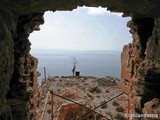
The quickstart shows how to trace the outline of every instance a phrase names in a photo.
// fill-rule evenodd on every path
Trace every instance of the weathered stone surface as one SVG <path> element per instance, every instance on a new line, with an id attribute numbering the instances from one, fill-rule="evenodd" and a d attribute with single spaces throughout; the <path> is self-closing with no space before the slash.
<path id="1" fill-rule="evenodd" d="M 59 114 L 60 113 L 58 116 L 58 120 L 75 120 L 86 113 L 88 110 L 76 104 L 70 103 L 71 104 L 63 105 L 61 106 L 60 110 Z"/>
<path id="2" fill-rule="evenodd" d="M 159 32 L 156 32 L 160 29 L 159 23 L 159 19 L 148 18 L 144 18 L 142 19 L 129 21 L 127 26 L 131 28 L 130 32 L 132 33 L 133 42 L 124 47 L 121 58 L 122 62 L 122 73 L 120 85 L 119 85 L 125 93 L 126 92 L 131 97 L 132 103 L 132 107 L 135 113 L 136 112 L 141 113 L 141 108 L 143 108 L 144 104 L 145 103 L 157 97 L 159 98 L 160 93 L 158 89 L 159 89 L 160 85 L 160 71 L 159 60 L 160 55 Z M 140 102 L 137 102 L 137 97 L 141 98 L 138 101 Z M 137 104 L 141 104 L 139 105 L 137 107 Z"/>
<path id="3" fill-rule="evenodd" d="M 15 57 L 14 68 L 11 80 L 10 81 L 10 89 L 7 95 L 7 102 L 11 107 L 12 112 L 14 120 L 21 119 L 28 119 L 33 120 L 31 119 L 36 119 L 36 111 L 38 110 L 38 106 L 40 98 L 40 94 L 39 94 L 37 78 L 38 74 L 36 70 L 37 68 L 38 60 L 29 54 L 31 44 L 28 39 L 30 32 L 34 31 L 36 25 L 39 25 L 43 23 L 43 18 L 41 12 L 40 14 L 36 14 L 28 15 L 21 17 L 19 17 L 18 21 L 16 38 L 15 36 L 14 40 L 14 55 Z"/>
<path id="4" fill-rule="evenodd" d="M 1 105 L 0 108 L 0 119 L 3 120 L 12 120 L 13 119 L 10 107 L 9 105 Z"/>
<path id="5" fill-rule="evenodd" d="M 14 15 L 11 11 L 0 11 L 0 27 L 1 25 L 0 32 L 0 119 L 6 119 L 11 118 L 10 108 L 7 104 L 6 106 L 6 101 L 5 94 L 6 96 L 8 89 L 9 91 L 9 85 L 11 77 L 13 72 L 14 56 L 13 51 L 14 53 L 14 43 L 12 38 L 13 38 L 16 28 L 17 21 L 15 16 Z M 2 113 L 2 117 L 1 115 Z M 7 116 L 4 116 L 5 115 Z"/>
<path id="6" fill-rule="evenodd" d="M 148 114 L 153 115 L 153 116 L 143 119 L 146 120 L 151 120 L 151 119 L 155 120 L 159 120 L 160 118 L 160 100 L 158 98 L 154 98 L 154 99 L 146 103 L 145 104 L 143 110 L 142 108 L 143 114 Z"/>
<path id="7" fill-rule="evenodd" d="M 77 8 L 77 6 L 83 6 L 83 5 L 92 7 L 95 6 L 95 7 L 99 6 L 106 7 L 111 11 L 117 12 L 121 12 L 125 13 L 125 16 L 134 16 L 134 18 L 141 17 L 158 17 L 160 16 L 159 9 L 160 11 L 159 5 L 159 1 L 153 0 L 152 1 L 148 0 L 140 0 L 142 1 L 134 0 L 129 0 L 131 1 L 123 0 L 118 0 L 120 1 L 114 0 L 79 0 L 81 1 L 70 0 L 66 1 L 62 0 L 48 0 L 46 1 L 42 0 L 36 1 L 38 0 L 28 0 L 24 1 L 18 0 L 19 1 L 11 0 L 1 0 L 0 8 L 2 9 L 6 9 L 6 7 L 11 10 L 21 15 L 25 15 L 27 14 L 43 12 L 49 10 L 55 11 L 56 10 L 72 10 Z"/>

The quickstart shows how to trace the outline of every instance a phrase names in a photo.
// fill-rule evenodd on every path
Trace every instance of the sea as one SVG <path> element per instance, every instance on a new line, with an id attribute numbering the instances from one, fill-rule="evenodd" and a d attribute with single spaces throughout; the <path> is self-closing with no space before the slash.
<path id="1" fill-rule="evenodd" d="M 78 61 L 76 63 L 76 71 L 79 71 L 81 76 L 90 76 L 101 77 L 110 76 L 118 78 L 120 78 L 121 68 L 121 64 L 120 57 L 121 51 L 117 51 L 97 50 L 88 51 L 82 50 L 32 50 L 31 53 L 34 57 L 38 58 L 38 67 L 37 69 L 41 74 L 38 79 L 40 82 L 43 78 L 44 80 L 44 68 L 45 66 L 47 78 L 49 76 L 71 76 L 72 74 L 72 70 L 74 62 L 74 61 Z"/>

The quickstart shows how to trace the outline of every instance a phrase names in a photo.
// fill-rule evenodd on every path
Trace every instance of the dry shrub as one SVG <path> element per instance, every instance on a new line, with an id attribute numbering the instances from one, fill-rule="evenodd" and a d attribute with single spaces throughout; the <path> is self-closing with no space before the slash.
<path id="1" fill-rule="evenodd" d="M 105 104 L 100 107 L 103 109 L 107 108 L 107 104 L 106 101 L 102 101 L 101 104 Z"/>
<path id="2" fill-rule="evenodd" d="M 121 114 L 117 114 L 115 117 L 116 120 L 128 120 Z"/>
<path id="3" fill-rule="evenodd" d="M 112 104 L 114 106 L 119 106 L 119 103 L 117 101 L 113 101 Z"/>
<path id="4" fill-rule="evenodd" d="M 98 82 L 99 85 L 102 86 L 108 87 L 112 86 L 116 86 L 117 85 L 116 80 L 113 79 L 111 80 L 104 78 L 100 78 L 95 81 Z"/>
<path id="5" fill-rule="evenodd" d="M 103 91 L 97 86 L 95 87 L 93 87 L 89 89 L 89 92 L 94 93 L 101 93 Z"/>
<path id="6" fill-rule="evenodd" d="M 49 109 L 48 108 L 47 113 L 51 114 L 51 109 Z"/>
<path id="7" fill-rule="evenodd" d="M 125 109 L 121 106 L 117 107 L 116 110 L 117 112 L 121 112 L 124 113 L 125 111 Z"/>

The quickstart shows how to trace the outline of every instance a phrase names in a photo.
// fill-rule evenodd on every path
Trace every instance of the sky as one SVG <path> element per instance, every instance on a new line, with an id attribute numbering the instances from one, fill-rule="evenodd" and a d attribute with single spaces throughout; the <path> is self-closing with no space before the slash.
<path id="1" fill-rule="evenodd" d="M 32 49 L 63 50 L 114 50 L 119 51 L 124 47 L 122 46 L 131 42 L 131 35 L 129 32 L 129 28 L 126 27 L 127 23 L 131 18 L 128 17 L 122 18 L 122 13 L 112 13 L 106 10 L 107 8 L 98 7 L 98 8 L 91 7 L 87 7 L 83 6 L 84 7 L 79 7 L 76 9 L 72 11 L 59 11 L 53 12 L 51 11 L 45 12 L 44 17 L 45 23 L 39 27 L 42 29 L 39 31 L 35 31 L 31 33 L 29 38 L 32 44 L 31 47 Z"/>

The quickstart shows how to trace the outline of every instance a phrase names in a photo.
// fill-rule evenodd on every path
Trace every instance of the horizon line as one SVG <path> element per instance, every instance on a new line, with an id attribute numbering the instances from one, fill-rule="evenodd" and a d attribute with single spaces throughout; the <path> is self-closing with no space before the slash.
<path id="1" fill-rule="evenodd" d="M 114 50 L 100 49 L 85 49 L 87 50 L 83 49 L 75 49 L 77 50 L 73 49 L 39 49 L 33 48 L 32 50 L 31 48 L 31 52 L 33 50 L 42 50 L 46 51 L 44 50 L 53 51 L 120 51 L 121 52 L 123 50 Z"/>

